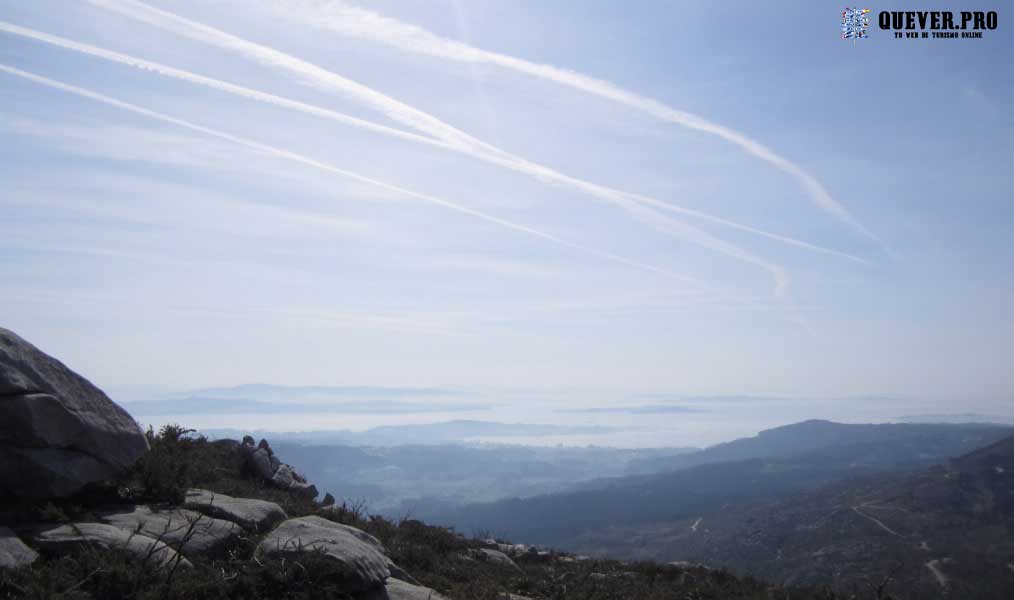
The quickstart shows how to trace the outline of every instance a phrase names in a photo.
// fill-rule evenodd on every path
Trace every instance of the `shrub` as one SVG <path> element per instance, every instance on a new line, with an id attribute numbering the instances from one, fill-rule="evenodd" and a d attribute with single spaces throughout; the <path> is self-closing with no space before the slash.
<path id="1" fill-rule="evenodd" d="M 200 463 L 194 460 L 195 446 L 208 443 L 205 438 L 192 436 L 196 432 L 176 424 L 168 424 L 161 427 L 157 435 L 150 425 L 145 434 L 148 440 L 150 449 L 134 466 L 128 477 L 128 485 L 129 495 L 139 500 L 177 504 L 182 503 L 187 489 L 192 486 L 195 468 Z"/>

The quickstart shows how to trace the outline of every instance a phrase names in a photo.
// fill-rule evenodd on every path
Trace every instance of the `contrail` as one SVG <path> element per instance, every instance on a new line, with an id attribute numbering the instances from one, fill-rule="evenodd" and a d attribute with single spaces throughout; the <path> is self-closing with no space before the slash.
<path id="1" fill-rule="evenodd" d="M 0 21 L 0 31 L 24 37 L 169 77 L 201 85 L 249 99 L 259 101 L 405 140 L 453 151 L 462 152 L 485 161 L 541 178 L 555 180 L 579 187 L 586 192 L 615 201 L 621 195 L 658 208 L 699 218 L 812 251 L 833 255 L 866 264 L 865 260 L 849 254 L 755 228 L 699 211 L 682 207 L 641 195 L 616 190 L 567 176 L 545 167 L 499 151 L 496 155 L 463 149 L 458 146 L 354 117 L 346 114 L 256 90 L 132 56 Z"/>
<path id="2" fill-rule="evenodd" d="M 303 81 L 310 85 L 332 91 L 337 90 L 348 97 L 370 105 L 387 116 L 452 145 L 464 148 L 480 148 L 490 152 L 499 152 L 495 148 L 426 113 L 359 83 L 295 57 L 197 22 L 149 6 L 133 0 L 87 0 L 93 4 L 165 30 L 214 46 L 243 54 L 265 65 L 281 68 L 300 75 Z"/>
<path id="3" fill-rule="evenodd" d="M 615 254 L 574 243 L 534 228 L 509 221 L 430 195 L 414 191 L 348 171 L 290 151 L 237 136 L 154 111 L 82 88 L 51 79 L 6 65 L 0 64 L 0 71 L 49 87 L 164 122 L 237 144 L 253 150 L 326 171 L 459 212 L 575 250 L 604 259 L 675 278 L 695 285 L 706 290 L 715 289 L 691 277 L 673 272 L 663 268 L 625 258 Z"/>
<path id="4" fill-rule="evenodd" d="M 343 93 L 377 108 L 392 118 L 440 138 L 465 152 L 470 146 L 472 155 L 517 170 L 525 171 L 549 179 L 578 185 L 586 191 L 630 210 L 632 205 L 631 200 L 642 202 L 644 198 L 572 178 L 524 160 L 478 140 L 423 112 L 403 104 L 381 93 L 300 59 L 168 12 L 159 10 L 134 0 L 88 0 L 92 3 L 175 33 L 248 56 L 261 63 L 290 70 L 312 84 Z M 781 268 L 699 230 L 695 230 L 691 239 L 712 249 L 752 263 L 770 271 L 776 282 L 776 293 L 785 288 L 785 272 Z M 653 211 L 632 211 L 641 219 L 662 221 L 654 224 L 661 230 L 671 233 L 688 230 L 684 224 L 673 228 L 673 221 Z M 653 203 L 665 206 L 668 210 L 687 211 L 650 198 Z M 796 246 L 816 248 L 797 241 Z M 766 236 L 778 239 L 773 233 Z"/>
<path id="5" fill-rule="evenodd" d="M 346 35 L 378 42 L 403 50 L 461 62 L 490 64 L 553 82 L 610 100 L 648 114 L 656 118 L 720 137 L 795 178 L 802 186 L 815 204 L 855 230 L 876 241 L 882 241 L 857 220 L 829 194 L 818 180 L 798 165 L 744 134 L 689 112 L 678 110 L 658 101 L 635 94 L 611 83 L 570 70 L 481 49 L 459 41 L 440 36 L 420 27 L 402 22 L 374 12 L 340 2 L 303 4 L 303 9 L 317 10 L 316 14 L 308 15 L 292 2 L 286 2 L 284 9 L 273 11 L 279 16 Z"/>
<path id="6" fill-rule="evenodd" d="M 411 141 L 449 149 L 454 149 L 450 144 L 428 137 L 386 126 L 338 112 L 211 78 L 151 61 L 142 59 L 1 21 L 0 31 L 31 39 L 169 77 L 205 86 L 242 97 L 333 120 L 344 124 Z"/>

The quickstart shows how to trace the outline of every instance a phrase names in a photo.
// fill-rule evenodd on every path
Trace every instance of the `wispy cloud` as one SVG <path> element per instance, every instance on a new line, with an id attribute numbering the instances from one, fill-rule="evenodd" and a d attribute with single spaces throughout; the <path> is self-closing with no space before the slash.
<path id="1" fill-rule="evenodd" d="M 798 165 L 745 134 L 692 113 L 676 109 L 656 100 L 641 96 L 603 80 L 551 65 L 534 63 L 517 57 L 481 49 L 462 42 L 437 35 L 420 27 L 339 1 L 328 2 L 293 0 L 282 3 L 276 0 L 264 6 L 272 7 L 273 17 L 297 21 L 302 24 L 381 43 L 406 51 L 467 63 L 485 63 L 553 82 L 619 103 L 662 120 L 720 137 L 795 178 L 806 191 L 815 204 L 855 230 L 874 240 L 880 240 L 834 198 L 816 178 Z"/>
<path id="2" fill-rule="evenodd" d="M 377 229 L 371 221 L 344 217 L 287 206 L 248 201 L 242 195 L 222 194 L 195 187 L 107 172 L 78 174 L 70 184 L 53 183 L 43 190 L 35 186 L 20 186 L 14 181 L 8 188 L 4 204 L 24 208 L 45 208 L 54 213 L 85 216 L 110 223 L 194 229 L 218 236 L 225 235 L 248 237 L 305 240 L 344 238 L 377 239 Z M 39 126 L 11 128 L 15 131 L 45 135 L 52 147 L 69 147 L 84 154 L 86 150 L 77 148 L 78 142 L 67 143 L 70 136 L 78 137 L 81 144 L 97 145 L 100 138 L 109 135 L 110 127 L 87 129 Z M 164 149 L 166 140 L 177 144 L 176 137 L 129 127 L 130 141 L 137 145 Z M 191 156 L 198 155 L 202 140 L 190 139 L 187 146 L 179 145 L 180 150 Z M 110 156 L 106 148 L 98 150 L 98 156 Z M 235 222 L 243 222 L 243 228 L 235 228 Z"/>
<path id="3" fill-rule="evenodd" d="M 169 167 L 174 169 L 198 170 L 244 178 L 263 173 L 269 168 L 273 179 L 287 180 L 285 184 L 328 196 L 336 195 L 335 180 L 322 172 L 320 178 L 309 177 L 305 168 L 292 164 L 285 168 L 274 157 L 252 152 L 241 162 L 233 156 L 234 144 L 228 141 L 176 130 L 162 130 L 120 123 L 71 122 L 22 117 L 10 112 L 0 112 L 0 134 L 36 139 L 47 147 L 75 157 Z M 344 195 L 381 201 L 404 199 L 401 195 L 350 179 L 339 191 Z M 121 172 L 100 171 L 95 164 L 86 168 L 74 169 L 77 180 L 83 177 L 107 187 L 114 179 L 123 180 L 126 176 Z M 194 188 L 187 193 L 190 197 L 196 193 L 207 194 L 209 190 Z M 148 181 L 144 185 L 151 186 L 154 182 Z"/>
<path id="4" fill-rule="evenodd" d="M 476 321 L 465 323 L 455 315 L 439 312 L 413 311 L 395 311 L 339 310 L 317 307 L 269 307 L 233 303 L 226 307 L 217 305 L 175 301 L 167 298 L 159 298 L 140 306 L 132 299 L 113 294 L 85 294 L 71 290 L 50 291 L 27 288 L 7 288 L 3 301 L 19 302 L 47 313 L 58 311 L 64 314 L 89 314 L 101 307 L 115 311 L 118 319 L 149 319 L 152 312 L 192 318 L 210 318 L 217 322 L 229 320 L 247 323 L 251 328 L 267 321 L 273 323 L 308 324 L 316 331 L 340 330 L 349 331 L 375 331 L 414 336 L 435 337 L 474 337 L 480 335 Z M 108 251 L 99 248 L 66 246 L 62 248 L 46 248 L 47 251 L 65 252 L 77 256 L 86 254 L 127 259 L 165 266 L 194 267 L 189 262 L 172 256 L 160 256 Z M 267 272 L 260 267 L 255 274 L 263 279 Z M 228 265 L 234 272 L 243 265 Z"/>
<path id="5" fill-rule="evenodd" d="M 246 148 L 376 186 L 386 190 L 452 210 L 577 251 L 611 261 L 660 274 L 700 286 L 709 287 L 693 278 L 664 268 L 633 260 L 605 251 L 573 243 L 541 230 L 507 220 L 434 196 L 414 191 L 361 175 L 297 153 L 237 136 L 154 111 L 85 89 L 47 78 L 12 67 L 0 64 L 0 71 L 55 89 L 83 97 L 127 111 L 240 145 Z"/>
<path id="6" fill-rule="evenodd" d="M 589 408 L 563 409 L 556 409 L 554 412 L 566 414 L 620 414 L 651 415 L 678 414 L 685 414 L 703 412 L 703 409 L 674 405 L 640 405 L 636 406 L 599 407 Z"/>

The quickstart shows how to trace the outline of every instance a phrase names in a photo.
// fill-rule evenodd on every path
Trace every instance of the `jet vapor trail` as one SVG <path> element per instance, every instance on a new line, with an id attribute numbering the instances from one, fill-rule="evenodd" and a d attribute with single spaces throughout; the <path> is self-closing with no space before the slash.
<path id="1" fill-rule="evenodd" d="M 332 91 L 337 90 L 346 96 L 372 106 L 387 116 L 454 146 L 464 148 L 480 148 L 488 152 L 499 152 L 495 148 L 426 113 L 359 83 L 287 54 L 211 27 L 147 5 L 133 0 L 87 0 L 93 4 L 164 30 L 214 46 L 245 55 L 265 65 L 284 69 L 300 75 L 304 82 L 310 85 Z"/>
<path id="2" fill-rule="evenodd" d="M 331 165 L 290 151 L 237 136 L 154 111 L 82 88 L 51 79 L 6 65 L 0 64 L 0 71 L 55 89 L 69 93 L 163 122 L 171 124 L 243 146 L 247 148 L 349 178 L 472 216 L 517 231 L 546 240 L 567 248 L 640 269 L 654 272 L 687 282 L 709 291 L 715 291 L 712 287 L 691 277 L 676 273 L 663 268 L 625 258 L 615 254 L 574 243 L 534 228 L 503 219 L 433 196 L 404 188 L 336 167 Z"/>
<path id="3" fill-rule="evenodd" d="M 619 194 L 661 209 L 692 216 L 812 251 L 834 255 L 865 264 L 864 260 L 852 255 L 755 228 L 706 213 L 674 205 L 641 195 L 615 190 L 570 177 L 547 168 L 498 151 L 496 155 L 466 151 L 457 146 L 320 107 L 222 81 L 147 60 L 0 21 L 0 31 L 24 37 L 169 77 L 205 86 L 242 97 L 313 115 L 356 127 L 414 142 L 459 152 L 514 170 L 573 185 L 593 195 L 606 196 L 614 200 Z"/>
<path id="4" fill-rule="evenodd" d="M 798 165 L 744 134 L 689 112 L 678 110 L 658 101 L 638 95 L 608 82 L 573 71 L 546 64 L 538 64 L 517 57 L 481 49 L 459 41 L 439 36 L 425 29 L 367 10 L 340 2 L 303 4 L 302 11 L 290 1 L 285 3 L 284 9 L 273 11 L 277 16 L 342 34 L 385 44 L 409 52 L 423 54 L 460 62 L 490 64 L 553 82 L 616 102 L 665 121 L 720 137 L 795 178 L 818 206 L 855 230 L 876 241 L 882 241 L 857 220 L 811 175 Z M 308 10 L 318 11 L 311 15 Z"/>
<path id="5" fill-rule="evenodd" d="M 242 97 L 325 118 L 349 125 L 419 143 L 450 149 L 455 149 L 449 144 L 435 139 L 379 124 L 342 113 L 222 81 L 165 65 L 71 40 L 24 27 L 0 21 L 0 31 L 31 39 L 165 76 L 205 86 Z"/>
<path id="6" fill-rule="evenodd" d="M 313 84 L 351 96 L 408 125 L 437 136 L 464 152 L 485 160 L 544 178 L 574 185 L 598 197 L 623 207 L 640 219 L 647 220 L 659 230 L 676 235 L 686 232 L 692 233 L 691 240 L 708 248 L 751 263 L 770 272 L 776 283 L 776 295 L 784 290 L 788 279 L 784 269 L 706 233 L 649 210 L 633 210 L 634 202 L 646 202 L 673 211 L 700 215 L 704 214 L 652 199 L 604 187 L 570 177 L 512 155 L 469 136 L 434 117 L 397 101 L 381 93 L 300 59 L 168 12 L 153 8 L 135 0 L 88 0 L 95 4 L 178 34 L 242 54 L 264 64 L 289 70 Z M 735 223 L 736 228 L 750 231 L 799 246 L 814 249 L 818 247 L 744 226 Z M 727 220 L 709 216 L 710 220 L 729 225 Z M 828 252 L 864 262 L 855 257 L 824 249 Z"/>

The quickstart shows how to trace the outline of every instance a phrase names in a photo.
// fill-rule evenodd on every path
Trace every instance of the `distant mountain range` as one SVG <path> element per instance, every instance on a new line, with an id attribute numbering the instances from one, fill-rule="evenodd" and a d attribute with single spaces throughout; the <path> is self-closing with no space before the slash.
<path id="1" fill-rule="evenodd" d="M 1014 417 L 995 415 L 985 415 L 977 413 L 957 413 L 955 414 L 926 414 L 901 416 L 894 419 L 898 422 L 911 423 L 950 423 L 954 424 L 965 423 L 988 423 L 1014 425 Z"/>
<path id="2" fill-rule="evenodd" d="M 462 391 L 450 388 L 430 387 L 357 386 L 353 385 L 335 386 L 294 386 L 254 383 L 229 387 L 209 388 L 195 390 L 192 395 L 220 398 L 245 398 L 254 397 L 264 399 L 290 399 L 295 397 L 318 398 L 352 397 L 356 398 L 373 397 L 448 396 L 463 395 Z"/>
<path id="3" fill-rule="evenodd" d="M 925 460 L 938 461 L 958 455 L 1002 437 L 1007 426 L 986 422 L 932 423 L 844 424 L 821 420 L 810 420 L 762 431 L 755 436 L 715 445 L 700 453 L 672 458 L 654 457 L 630 464 L 631 474 L 678 470 L 699 465 L 722 462 L 802 455 L 812 451 L 841 449 L 844 455 L 856 454 L 859 465 L 877 469 L 915 468 L 929 464 L 919 457 L 919 453 L 926 454 Z"/>
<path id="4" fill-rule="evenodd" d="M 992 425 L 935 425 L 913 424 L 852 425 L 814 420 L 760 432 L 756 437 L 745 438 L 690 454 L 646 457 L 634 460 L 628 468 L 641 471 L 650 467 L 662 472 L 580 483 L 568 491 L 522 499 L 507 499 L 492 503 L 442 508 L 429 504 L 416 513 L 423 518 L 469 531 L 482 526 L 506 538 L 585 551 L 635 547 L 640 543 L 622 528 L 651 524 L 648 531 L 657 524 L 695 518 L 727 507 L 782 500 L 792 495 L 842 481 L 884 473 L 906 473 L 924 468 L 1000 440 L 1014 432 L 1011 428 Z M 615 547 L 604 541 L 614 539 L 609 532 L 621 527 Z M 593 531 L 603 533 L 597 538 L 590 537 Z"/>
<path id="5" fill-rule="evenodd" d="M 309 413 L 375 414 L 411 414 L 478 411 L 491 409 L 491 404 L 464 400 L 464 392 L 447 388 L 381 387 L 365 386 L 286 386 L 263 384 L 246 384 L 227 388 L 207 388 L 160 400 L 128 401 L 119 403 L 133 414 L 143 416 L 185 416 L 215 414 L 286 414 Z"/>
<path id="6" fill-rule="evenodd" d="M 170 416 L 187 417 L 198 415 L 233 415 L 237 414 L 284 415 L 313 413 L 326 414 L 358 414 L 381 415 L 417 414 L 470 412 L 489 410 L 489 404 L 451 402 L 437 403 L 388 400 L 382 403 L 375 401 L 354 401 L 344 400 L 340 402 L 273 402 L 240 398 L 213 398 L 197 396 L 173 399 L 137 402 L 124 402 L 120 404 L 133 414 L 148 417 Z"/>

